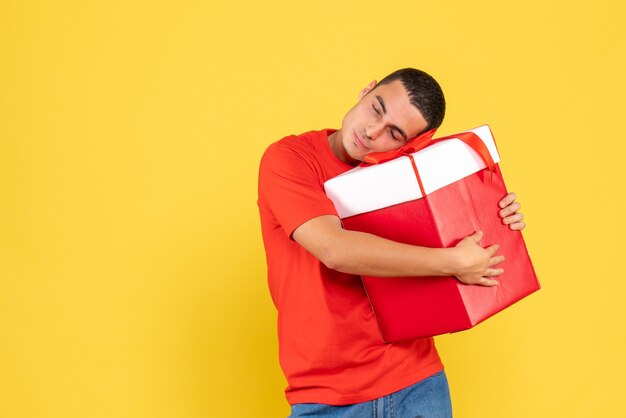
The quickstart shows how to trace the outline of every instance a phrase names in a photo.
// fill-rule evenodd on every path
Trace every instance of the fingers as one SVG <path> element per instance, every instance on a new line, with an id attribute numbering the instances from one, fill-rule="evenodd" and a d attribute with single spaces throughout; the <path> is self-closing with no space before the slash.
<path id="1" fill-rule="evenodd" d="M 509 216 L 506 217 L 502 219 L 503 224 L 508 225 L 511 230 L 521 230 L 525 228 L 526 224 L 521 221 L 525 218 L 524 217 L 522 213 L 516 213 L 516 214 Z"/>
<path id="2" fill-rule="evenodd" d="M 477 284 L 477 285 L 488 286 L 486 287 L 491 287 L 499 285 L 499 283 L 497 280 L 489 279 L 485 277 L 482 277 Z"/>
<path id="3" fill-rule="evenodd" d="M 490 267 L 498 264 L 504 261 L 505 259 L 506 258 L 502 255 L 494 257 L 491 257 L 488 263 L 489 268 Z"/>
<path id="4" fill-rule="evenodd" d="M 463 283 L 470 285 L 491 286 L 495 286 L 500 284 L 498 280 L 495 279 L 495 277 L 500 276 L 505 271 L 502 269 L 487 269 L 481 277 L 471 279 L 467 278 L 458 278 Z"/>
<path id="5" fill-rule="evenodd" d="M 517 197 L 516 193 L 512 192 L 510 193 L 508 193 L 499 203 L 500 208 L 504 208 L 511 204 L 513 202 L 514 202 Z"/>
<path id="6" fill-rule="evenodd" d="M 502 219 L 502 221 L 505 225 L 513 223 L 517 223 L 521 221 L 523 218 L 524 217 L 522 213 L 516 213 L 516 214 L 508 216 Z"/>
<path id="7" fill-rule="evenodd" d="M 500 247 L 499 244 L 494 244 L 489 247 L 486 248 L 487 251 L 490 257 L 492 257 L 496 254 Z"/>
<path id="8" fill-rule="evenodd" d="M 490 286 L 488 287 L 499 285 L 499 282 L 493 278 L 499 276 L 504 273 L 504 270 L 500 268 L 498 269 L 493 269 L 489 268 L 484 271 L 483 277 L 480 278 L 476 284 L 484 286 Z"/>
<path id="9" fill-rule="evenodd" d="M 516 212 L 521 208 L 521 204 L 518 202 L 514 202 L 503 209 L 499 211 L 499 216 L 503 218 L 515 213 Z"/>
<path id="10" fill-rule="evenodd" d="M 485 277 L 493 277 L 498 276 L 504 273 L 504 269 L 500 268 L 495 269 L 493 268 L 489 268 L 487 269 L 486 269 L 483 275 Z"/>
<path id="11" fill-rule="evenodd" d="M 493 278 L 499 276 L 505 272 L 502 268 L 495 269 L 489 268 L 485 270 L 485 271 L 482 277 L 481 276 L 475 284 L 483 286 L 491 287 L 499 285 L 499 282 Z"/>
<path id="12" fill-rule="evenodd" d="M 473 234 L 469 236 L 477 243 L 479 243 L 483 236 L 483 232 L 481 231 L 477 231 Z"/>

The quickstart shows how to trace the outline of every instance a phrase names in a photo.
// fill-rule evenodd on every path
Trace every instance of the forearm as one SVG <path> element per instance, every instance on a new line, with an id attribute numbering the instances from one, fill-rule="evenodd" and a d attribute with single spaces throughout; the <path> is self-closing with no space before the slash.
<path id="1" fill-rule="evenodd" d="M 440 276 L 453 275 L 453 249 L 420 247 L 396 242 L 381 238 L 377 236 L 365 233 L 343 230 L 340 234 L 342 236 L 333 247 L 328 258 L 330 268 L 347 273 L 383 277 L 432 276 Z"/>
<path id="2" fill-rule="evenodd" d="M 341 226 L 339 219 L 331 216 L 323 216 L 311 220 L 299 227 L 293 234 L 295 240 L 331 269 L 353 274 L 384 277 L 427 276 L 437 276 L 454 275 L 455 271 L 456 253 L 454 249 L 431 248 L 415 246 L 396 242 L 366 233 L 344 230 Z"/>

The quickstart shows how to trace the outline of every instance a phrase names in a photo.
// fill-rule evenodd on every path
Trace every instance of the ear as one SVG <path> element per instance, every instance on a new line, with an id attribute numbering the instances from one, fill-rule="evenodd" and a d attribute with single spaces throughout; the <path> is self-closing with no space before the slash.
<path id="1" fill-rule="evenodd" d="M 372 80 L 360 93 L 359 96 L 359 100 L 361 99 L 378 84 L 376 80 Z"/>

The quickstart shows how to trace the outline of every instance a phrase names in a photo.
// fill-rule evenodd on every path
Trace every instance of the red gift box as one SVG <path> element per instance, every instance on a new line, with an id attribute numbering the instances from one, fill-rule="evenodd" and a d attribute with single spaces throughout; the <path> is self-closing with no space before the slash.
<path id="1" fill-rule="evenodd" d="M 498 254 L 505 255 L 505 260 L 499 267 L 504 268 L 504 273 L 498 277 L 499 285 L 494 287 L 466 285 L 453 277 L 420 277 L 384 278 L 364 276 L 362 278 L 384 341 L 391 342 L 420 337 L 426 337 L 468 329 L 485 320 L 540 288 L 520 230 L 514 232 L 500 221 L 498 202 L 508 193 L 498 166 L 499 157 L 491 132 L 486 125 L 470 131 L 434 141 L 427 137 L 427 147 L 417 152 L 403 150 L 395 154 L 406 156 L 373 166 L 357 168 L 326 182 L 326 192 L 337 208 L 346 229 L 367 232 L 399 242 L 428 247 L 452 247 L 465 237 L 481 229 L 484 233 L 481 243 L 485 247 L 495 243 L 501 244 Z M 472 141 L 461 142 L 457 137 L 471 135 L 473 141 L 480 140 L 478 146 Z"/>

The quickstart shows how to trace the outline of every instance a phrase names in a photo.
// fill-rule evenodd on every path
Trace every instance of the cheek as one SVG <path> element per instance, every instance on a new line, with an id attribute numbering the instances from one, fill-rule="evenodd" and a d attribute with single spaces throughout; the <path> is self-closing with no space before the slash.
<path id="1" fill-rule="evenodd" d="M 368 119 L 368 115 L 367 110 L 362 106 L 357 105 L 350 110 L 344 117 L 344 123 L 349 126 L 353 128 L 357 128 L 361 125 L 367 124 Z"/>
<path id="2" fill-rule="evenodd" d="M 355 118 L 357 118 L 356 112 L 355 109 L 351 109 L 344 117 L 343 121 L 344 125 L 348 126 L 352 126 L 354 124 Z"/>

